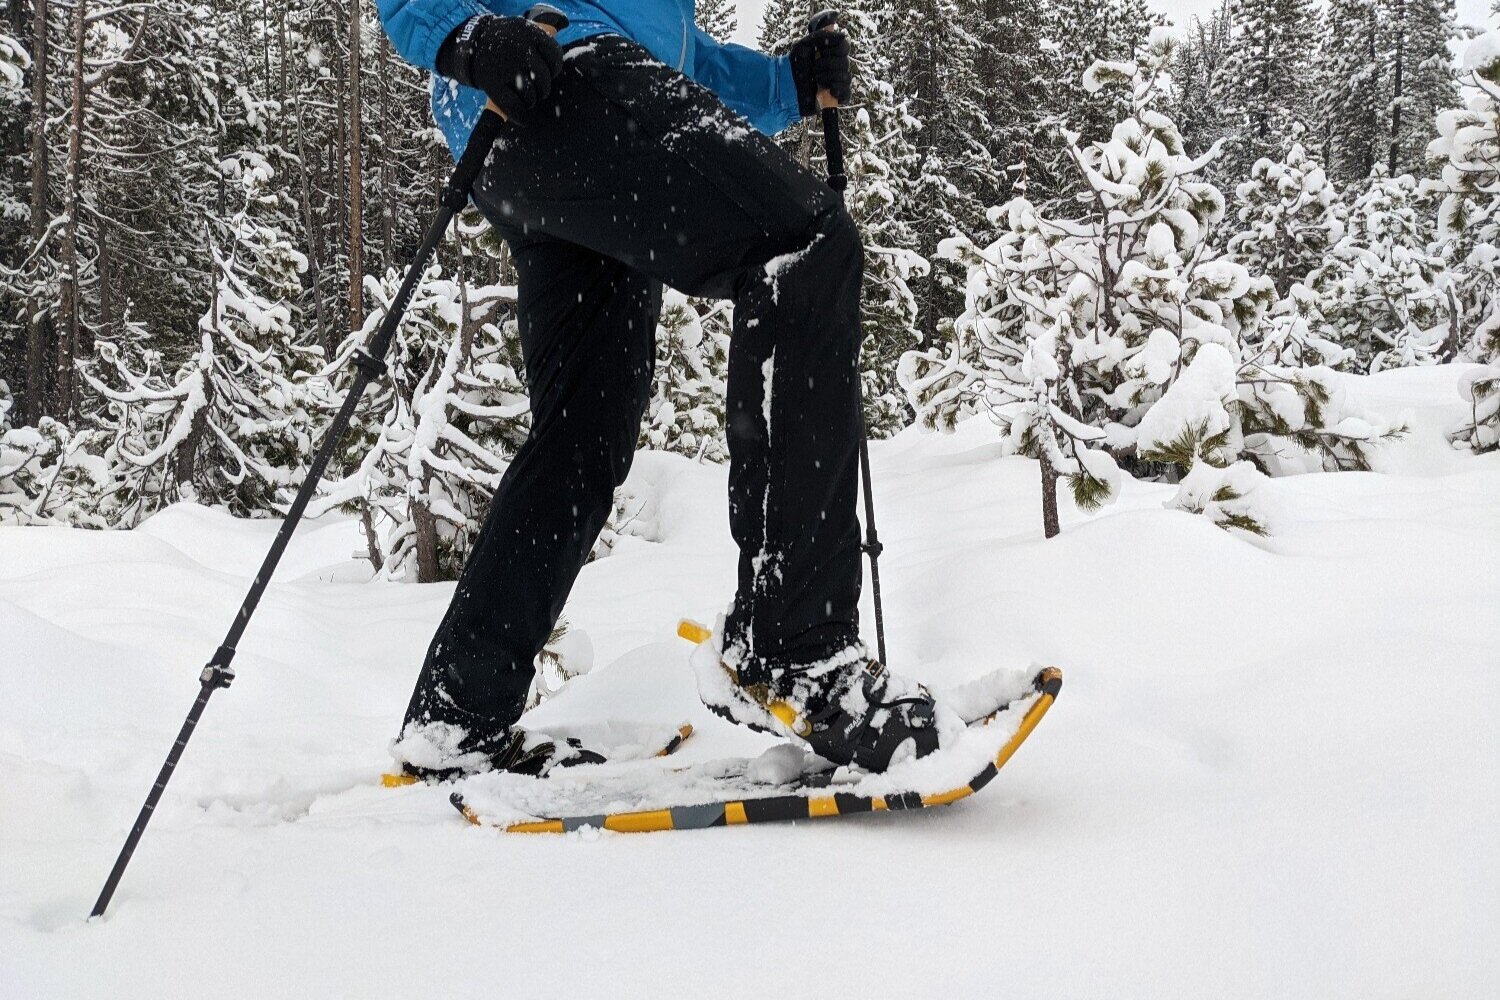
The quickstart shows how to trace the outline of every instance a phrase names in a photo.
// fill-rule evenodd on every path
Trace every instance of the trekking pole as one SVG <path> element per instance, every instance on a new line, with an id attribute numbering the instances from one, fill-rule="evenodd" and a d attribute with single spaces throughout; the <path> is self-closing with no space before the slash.
<path id="1" fill-rule="evenodd" d="M 348 396 L 328 429 L 299 490 L 225 638 L 199 676 L 200 690 L 125 841 L 91 913 L 91 918 L 103 916 L 213 691 L 229 687 L 235 676 L 232 663 L 239 642 L 270 581 L 296 527 L 300 521 L 368 384 L 384 375 L 388 367 L 383 360 L 429 262 L 455 215 L 465 207 L 476 179 L 506 118 L 491 101 L 480 115 L 463 153 L 442 189 L 440 205 L 374 338 L 351 356 L 356 372 Z M 568 19 L 554 8 L 540 3 L 527 11 L 526 17 L 553 36 L 568 25 Z"/>
<path id="2" fill-rule="evenodd" d="M 878 537 L 875 519 L 867 429 L 861 404 L 860 419 L 860 461 L 866 534 L 862 549 L 869 558 L 876 625 L 878 654 L 881 662 L 888 665 L 885 637 L 882 600 L 878 560 L 883 549 Z M 842 195 L 847 186 L 840 126 L 839 102 L 828 90 L 821 90 L 817 96 L 821 111 L 829 187 Z M 834 10 L 825 10 L 813 15 L 808 24 L 808 34 L 826 30 L 837 30 L 839 17 Z"/>

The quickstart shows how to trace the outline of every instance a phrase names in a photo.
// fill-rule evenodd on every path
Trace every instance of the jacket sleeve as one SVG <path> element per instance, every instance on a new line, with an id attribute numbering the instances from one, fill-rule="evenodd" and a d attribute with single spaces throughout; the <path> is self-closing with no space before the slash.
<path id="1" fill-rule="evenodd" d="M 406 61 L 432 72 L 439 48 L 451 32 L 473 15 L 488 13 L 488 9 L 475 0 L 377 0 L 378 13 L 391 43 Z"/>
<path id="2" fill-rule="evenodd" d="M 772 56 L 735 44 L 721 43 L 694 26 L 695 40 L 691 77 L 717 94 L 726 105 L 746 118 L 759 131 L 773 135 L 798 122 L 801 117 L 789 58 Z"/>

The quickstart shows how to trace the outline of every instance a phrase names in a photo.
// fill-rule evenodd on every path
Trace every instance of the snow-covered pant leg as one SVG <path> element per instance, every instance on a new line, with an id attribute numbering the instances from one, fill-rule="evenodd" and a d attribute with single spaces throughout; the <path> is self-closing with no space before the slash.
<path id="1" fill-rule="evenodd" d="M 822 659 L 848 647 L 858 639 L 858 603 L 862 572 L 859 527 L 856 515 L 861 402 L 858 366 L 860 343 L 858 316 L 864 252 L 853 222 L 841 206 L 818 215 L 797 250 L 772 260 L 746 284 L 736 302 L 735 326 L 729 358 L 727 432 L 730 454 L 730 524 L 740 551 L 737 594 L 726 624 L 726 640 L 741 670 L 774 661 L 797 663 Z"/>
<path id="2" fill-rule="evenodd" d="M 592 356 L 554 369 L 557 398 L 586 404 L 582 411 L 566 405 L 568 433 L 534 436 L 508 475 L 428 662 L 443 665 L 443 689 L 469 709 L 509 721 L 519 713 L 531 663 L 578 570 L 551 562 L 553 522 L 503 509 L 516 502 L 568 511 L 578 446 L 616 453 L 600 443 L 626 424 L 599 390 L 602 380 L 620 377 L 621 337 L 650 354 L 649 337 L 596 319 L 587 307 L 565 316 L 564 307 L 591 287 L 584 270 L 529 249 L 555 240 L 692 295 L 736 300 L 736 328 L 731 342 L 728 398 L 731 530 L 740 547 L 739 588 L 730 621 L 734 637 L 757 660 L 811 661 L 857 641 L 861 571 L 857 515 L 859 291 L 863 256 L 855 228 L 838 195 L 704 89 L 625 38 L 603 35 L 567 48 L 565 69 L 533 125 L 503 132 L 472 195 L 476 204 L 517 249 L 522 320 L 543 300 L 558 303 L 548 322 L 589 326 L 556 334 L 559 342 Z M 582 554 L 598 527 L 591 515 L 568 529 L 578 534 L 565 553 Z M 614 475 L 591 477 L 587 494 L 596 504 Z M 450 641 L 462 632 L 468 653 L 454 658 Z M 420 686 L 413 710 L 430 704 Z"/>
<path id="3" fill-rule="evenodd" d="M 426 663 L 407 712 L 407 722 L 437 721 L 484 729 L 512 723 L 520 716 L 534 672 L 534 662 L 560 615 L 567 596 L 612 508 L 614 491 L 628 473 L 651 387 L 655 326 L 661 303 L 661 285 L 625 265 L 564 241 L 503 229 L 519 273 L 518 316 L 532 412 L 531 430 L 499 485 L 482 529 L 473 546 L 448 611 L 430 647 Z"/>

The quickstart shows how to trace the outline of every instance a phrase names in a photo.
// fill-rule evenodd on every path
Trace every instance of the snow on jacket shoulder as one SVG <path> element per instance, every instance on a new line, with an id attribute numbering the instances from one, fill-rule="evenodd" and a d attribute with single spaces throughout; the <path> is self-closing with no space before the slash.
<path id="1" fill-rule="evenodd" d="M 600 34 L 618 34 L 636 41 L 663 62 L 679 70 L 716 93 L 724 103 L 765 134 L 777 133 L 799 120 L 798 102 L 788 57 L 773 57 L 738 45 L 719 43 L 695 26 L 693 0 L 549 0 L 569 18 L 571 25 L 557 36 L 562 46 Z M 439 48 L 453 30 L 473 15 L 489 13 L 519 17 L 535 0 L 377 0 L 379 14 L 391 42 L 406 60 L 432 71 Z M 461 151 L 486 101 L 479 91 L 433 75 L 433 113 L 455 156 Z"/>

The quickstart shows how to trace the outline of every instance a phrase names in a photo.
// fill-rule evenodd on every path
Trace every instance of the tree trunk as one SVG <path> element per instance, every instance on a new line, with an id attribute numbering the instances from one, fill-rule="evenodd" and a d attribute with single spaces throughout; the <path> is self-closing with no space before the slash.
<path id="1" fill-rule="evenodd" d="M 364 271 L 362 237 L 362 104 L 361 79 L 362 13 L 359 0 L 350 0 L 350 87 L 350 121 L 348 134 L 350 203 L 349 208 L 349 319 L 347 330 L 358 330 L 362 324 L 362 280 Z"/>
<path id="2" fill-rule="evenodd" d="M 47 368 L 50 305 L 46 300 L 45 282 L 38 280 L 46 257 L 41 245 L 46 236 L 49 217 L 47 199 L 49 183 L 46 131 L 49 67 L 48 0 L 34 0 L 32 48 L 32 74 L 30 216 L 31 253 L 34 258 L 28 292 L 29 325 L 27 339 L 27 391 L 22 419 L 33 425 L 48 413 Z"/>
<path id="3" fill-rule="evenodd" d="M 1402 100 L 1404 96 L 1404 43 L 1405 26 L 1404 22 L 1405 4 L 1402 2 L 1397 4 L 1393 15 L 1396 43 L 1393 65 L 1393 82 L 1391 110 L 1391 135 L 1388 156 L 1388 169 L 1391 177 L 1398 176 L 1398 157 L 1400 145 L 1400 133 L 1402 125 Z"/>
<path id="4" fill-rule="evenodd" d="M 298 114 L 296 137 L 299 174 L 299 197 L 304 227 L 309 236 L 308 274 L 312 285 L 317 344 L 325 344 L 329 335 L 321 279 L 321 264 L 323 252 L 320 230 L 315 224 L 312 211 L 309 172 L 308 168 L 303 115 Z M 332 351 L 327 356 L 332 357 Z"/>
<path id="5" fill-rule="evenodd" d="M 379 96 L 381 127 L 380 142 L 380 161 L 378 171 L 381 205 L 380 233 L 382 258 L 381 263 L 382 272 L 392 266 L 394 255 L 394 237 L 395 199 L 393 190 L 393 178 L 391 140 L 393 132 L 390 109 L 390 46 L 388 37 L 382 32 L 380 37 L 379 86 Z"/>
<path id="6" fill-rule="evenodd" d="M 370 504 L 363 498 L 360 502 L 360 522 L 364 533 L 367 546 L 367 556 L 376 575 L 380 572 L 384 563 L 384 558 L 380 549 L 378 535 L 374 527 Z"/>
<path id="7" fill-rule="evenodd" d="M 437 527 L 436 520 L 425 498 L 431 485 L 431 475 L 429 471 L 423 476 L 421 493 L 410 500 L 410 515 L 413 525 L 417 558 L 417 583 L 435 583 L 439 578 L 437 547 Z"/>
<path id="8" fill-rule="evenodd" d="M 62 285 L 60 294 L 63 321 L 56 345 L 56 365 L 57 395 L 54 413 L 65 421 L 70 421 L 74 407 L 73 390 L 73 359 L 78 353 L 81 304 L 79 248 L 79 215 L 82 209 L 80 193 L 82 157 L 82 138 L 85 125 L 85 44 L 87 29 L 87 0 L 74 0 L 73 19 L 73 64 L 71 76 L 71 104 L 68 151 L 65 174 L 63 209 L 66 217 L 61 252 Z"/>
<path id="9" fill-rule="evenodd" d="M 1058 475 L 1049 460 L 1044 449 L 1040 455 L 1041 484 L 1043 521 L 1045 537 L 1049 539 L 1060 534 L 1060 525 L 1058 509 L 1057 488 Z"/>

